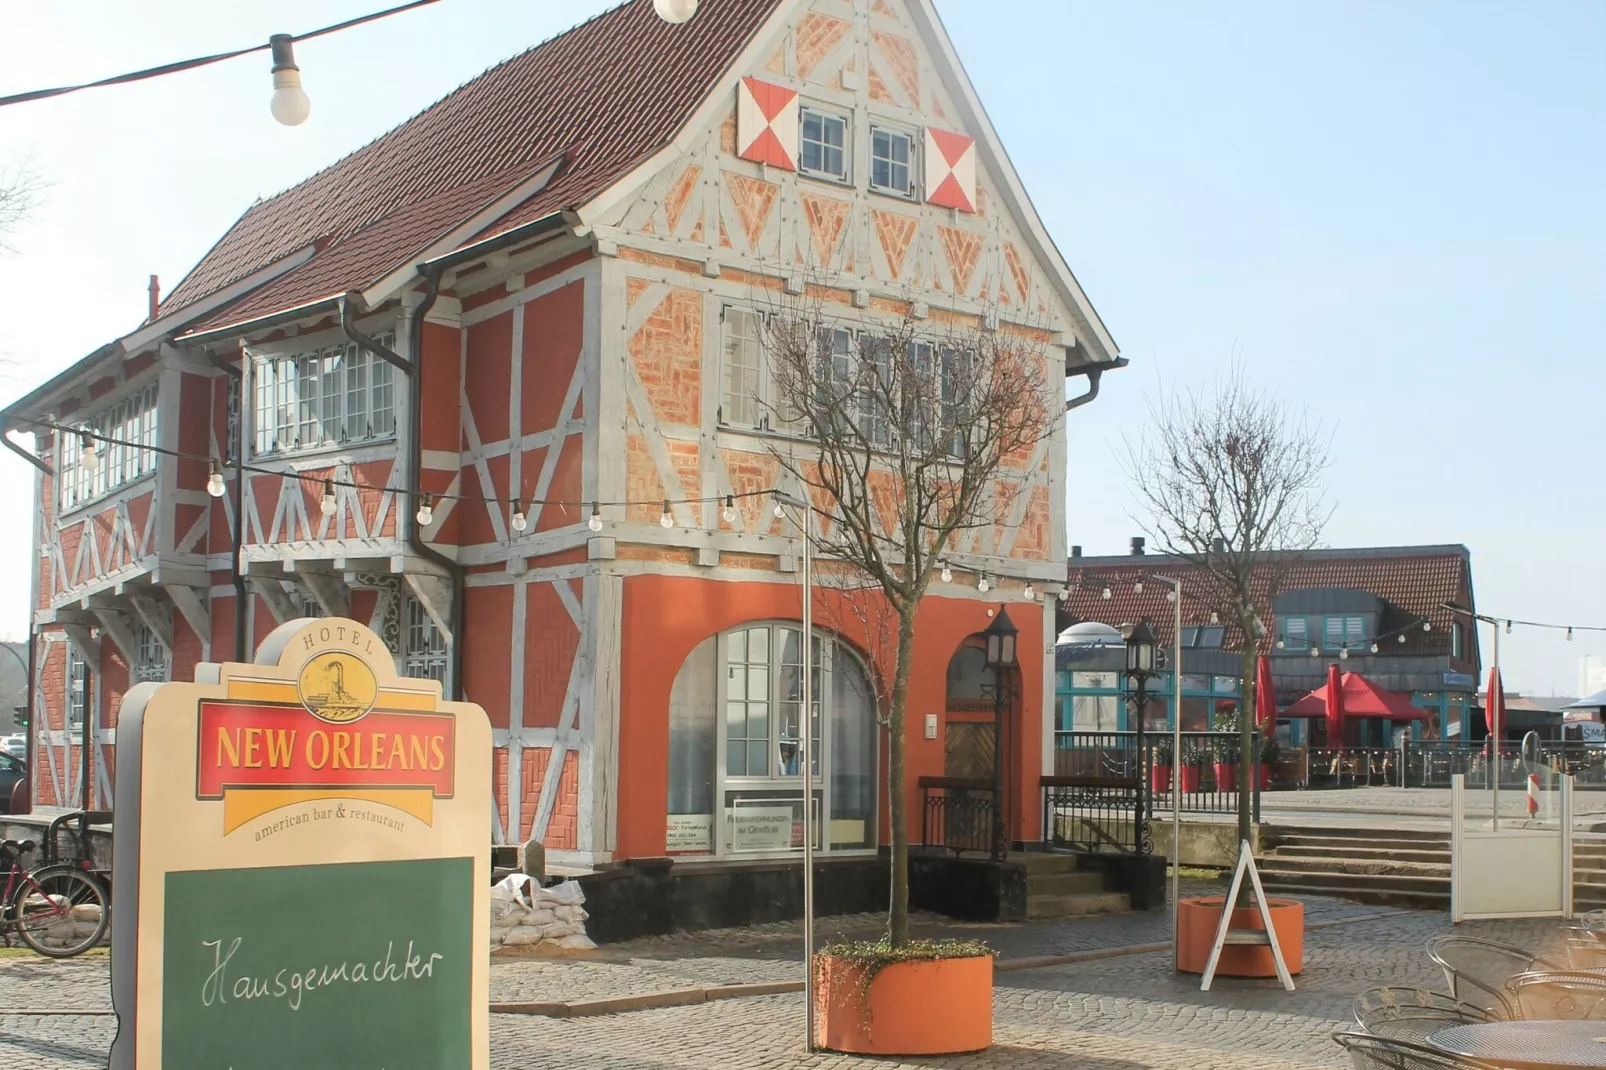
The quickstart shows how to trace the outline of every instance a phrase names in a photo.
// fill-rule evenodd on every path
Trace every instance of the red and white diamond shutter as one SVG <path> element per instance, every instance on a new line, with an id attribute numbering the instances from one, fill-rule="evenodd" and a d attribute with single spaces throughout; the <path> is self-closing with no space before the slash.
<path id="1" fill-rule="evenodd" d="M 975 213 L 976 191 L 976 160 L 975 139 L 964 135 L 928 127 L 925 131 L 925 163 L 927 174 L 927 201 L 931 204 Z"/>
<path id="2" fill-rule="evenodd" d="M 797 104 L 797 91 L 744 76 L 738 88 L 737 129 L 738 157 L 795 171 L 799 140 L 799 118 Z"/>

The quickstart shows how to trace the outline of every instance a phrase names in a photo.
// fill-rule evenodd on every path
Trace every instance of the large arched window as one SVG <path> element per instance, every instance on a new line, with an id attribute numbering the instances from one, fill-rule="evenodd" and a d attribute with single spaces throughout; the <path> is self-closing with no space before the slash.
<path id="1" fill-rule="evenodd" d="M 667 851 L 675 855 L 749 856 L 802 851 L 803 793 L 799 766 L 802 707 L 802 630 L 793 623 L 750 624 L 707 639 L 688 656 L 678 674 L 670 697 L 669 722 Z M 875 702 L 867 673 L 859 659 L 828 633 L 815 634 L 812 727 L 815 742 L 811 793 L 817 822 L 816 848 L 826 850 L 871 849 L 875 842 L 876 757 Z"/>

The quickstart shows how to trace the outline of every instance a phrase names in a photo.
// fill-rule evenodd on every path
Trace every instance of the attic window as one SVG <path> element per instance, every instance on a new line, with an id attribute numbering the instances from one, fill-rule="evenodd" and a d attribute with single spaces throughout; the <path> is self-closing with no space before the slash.
<path id="1" fill-rule="evenodd" d="M 801 153 L 800 168 L 803 173 L 844 182 L 848 181 L 847 158 L 847 136 L 848 122 L 846 117 L 804 106 L 801 110 Z"/>
<path id="2" fill-rule="evenodd" d="M 883 127 L 871 127 L 871 166 L 870 185 L 873 190 L 907 198 L 913 195 L 912 161 L 913 157 L 912 137 L 904 132 Z"/>

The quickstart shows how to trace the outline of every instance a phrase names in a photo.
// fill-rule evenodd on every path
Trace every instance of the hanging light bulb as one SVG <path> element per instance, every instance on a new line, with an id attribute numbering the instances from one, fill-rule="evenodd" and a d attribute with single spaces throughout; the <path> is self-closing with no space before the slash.
<path id="1" fill-rule="evenodd" d="M 985 574 L 982 574 L 978 580 L 977 587 L 980 592 L 985 593 L 990 590 L 990 584 Z"/>
<path id="2" fill-rule="evenodd" d="M 297 126 L 304 122 L 310 114 L 310 101 L 302 88 L 300 71 L 293 57 L 293 38 L 289 35 L 278 34 L 270 36 L 270 48 L 272 60 L 272 77 L 274 88 L 270 103 L 270 110 L 276 121 L 287 126 Z"/>
<path id="3" fill-rule="evenodd" d="M 225 494 L 226 488 L 221 470 L 218 462 L 215 458 L 210 461 L 210 472 L 206 486 L 207 493 L 214 498 L 220 498 Z"/>
<path id="4" fill-rule="evenodd" d="M 326 517 L 334 515 L 337 509 L 337 502 L 332 479 L 326 478 L 324 482 L 324 490 L 320 504 L 321 514 Z"/>
<path id="5" fill-rule="evenodd" d="M 1342 660 L 1347 660 L 1349 656 L 1349 652 L 1347 646 L 1340 648 L 1339 657 Z"/>
<path id="6" fill-rule="evenodd" d="M 1177 599 L 1177 592 L 1174 588 L 1168 590 L 1166 594 L 1166 601 L 1174 603 Z"/>
<path id="7" fill-rule="evenodd" d="M 1370 651 L 1373 655 L 1379 653 L 1379 645 L 1374 641 L 1370 646 Z"/>
<path id="8" fill-rule="evenodd" d="M 1215 611 L 1210 612 L 1209 620 L 1210 624 L 1214 625 L 1219 624 L 1219 614 Z"/>
<path id="9" fill-rule="evenodd" d="M 784 518 L 784 511 L 783 506 L 778 495 L 776 495 L 773 511 L 775 518 Z"/>
<path id="10" fill-rule="evenodd" d="M 98 467 L 99 455 L 94 440 L 87 431 L 81 431 L 80 436 L 80 466 L 87 473 L 92 473 Z"/>
<path id="11" fill-rule="evenodd" d="M 511 529 L 517 533 L 521 533 L 527 529 L 528 521 L 525 513 L 517 499 L 510 499 L 510 508 L 511 512 L 510 523 Z"/>
<path id="12" fill-rule="evenodd" d="M 662 527 L 668 529 L 674 527 L 674 520 L 668 500 L 664 500 L 662 513 L 659 522 Z"/>
<path id="13" fill-rule="evenodd" d="M 1036 593 L 1034 585 L 1028 581 L 1023 590 L 1024 598 L 1029 601 L 1036 601 Z"/>
<path id="14" fill-rule="evenodd" d="M 1134 583 L 1133 590 L 1134 594 L 1142 595 L 1144 589 L 1144 582 L 1140 579 Z"/>
<path id="15" fill-rule="evenodd" d="M 952 582 L 953 578 L 953 572 L 948 561 L 945 558 L 941 563 L 941 580 L 945 583 Z"/>
<path id="16" fill-rule="evenodd" d="M 728 524 L 734 524 L 736 517 L 736 513 L 733 495 L 727 495 L 722 513 L 723 521 Z"/>
<path id="17" fill-rule="evenodd" d="M 1069 588 L 1062 588 L 1058 594 L 1058 599 L 1062 602 L 1068 601 L 1069 597 Z"/>
<path id="18" fill-rule="evenodd" d="M 1286 643 L 1285 639 L 1283 637 L 1279 637 L 1276 641 L 1276 646 L 1278 650 L 1285 649 Z"/>
<path id="19" fill-rule="evenodd" d="M 593 532 L 600 532 L 603 527 L 603 522 L 598 505 L 594 502 L 593 507 L 588 523 L 589 529 Z"/>
<path id="20" fill-rule="evenodd" d="M 1512 633 L 1512 623 L 1509 619 L 1505 623 L 1505 633 L 1509 635 Z"/>
<path id="21" fill-rule="evenodd" d="M 1400 644 L 1404 644 L 1406 640 L 1406 637 L 1403 633 L 1397 636 L 1397 642 Z"/>
<path id="22" fill-rule="evenodd" d="M 1432 627 L 1430 621 L 1424 620 L 1422 623 L 1422 632 L 1430 632 Z"/>
<path id="23" fill-rule="evenodd" d="M 421 499 L 415 515 L 415 520 L 420 527 L 429 527 L 433 521 L 433 510 L 431 497 L 426 493 Z"/>
<path id="24" fill-rule="evenodd" d="M 1319 647 L 1313 646 L 1310 651 L 1310 656 L 1314 658 L 1320 657 L 1321 652 Z"/>
<path id="25" fill-rule="evenodd" d="M 654 9 L 658 16 L 666 22 L 677 25 L 687 22 L 696 14 L 699 4 L 699 0 L 654 0 Z"/>
<path id="26" fill-rule="evenodd" d="M 1570 625 L 1566 630 L 1566 640 L 1570 642 L 1573 640 L 1573 629 Z"/>
<path id="27" fill-rule="evenodd" d="M 1107 586 L 1102 589 L 1101 598 L 1108 601 L 1112 596 L 1112 590 Z"/>

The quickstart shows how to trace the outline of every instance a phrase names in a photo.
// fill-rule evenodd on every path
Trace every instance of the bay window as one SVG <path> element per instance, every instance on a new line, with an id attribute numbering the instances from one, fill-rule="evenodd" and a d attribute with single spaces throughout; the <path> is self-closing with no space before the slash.
<path id="1" fill-rule="evenodd" d="M 83 464 L 85 436 L 68 431 L 60 434 L 59 466 L 61 510 L 71 509 L 154 473 L 156 468 L 158 437 L 157 384 L 151 384 L 100 410 L 79 425 L 92 436 L 87 440 L 94 451 L 95 464 Z"/>
<path id="2" fill-rule="evenodd" d="M 382 358 L 348 341 L 303 353 L 257 357 L 252 363 L 255 426 L 254 451 L 259 455 L 316 449 L 393 438 L 396 426 L 394 369 Z M 387 348 L 393 341 L 388 333 L 378 339 Z"/>

